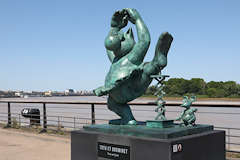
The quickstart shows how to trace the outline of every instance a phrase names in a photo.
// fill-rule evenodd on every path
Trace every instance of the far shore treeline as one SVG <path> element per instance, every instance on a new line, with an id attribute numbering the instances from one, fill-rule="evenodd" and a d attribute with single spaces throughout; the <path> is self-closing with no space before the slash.
<path id="1" fill-rule="evenodd" d="M 235 98 L 240 98 L 240 84 L 239 84 L 234 81 L 227 81 L 225 82 L 221 81 L 217 82 L 215 81 L 205 82 L 204 79 L 198 78 L 193 78 L 190 80 L 185 79 L 181 78 L 173 78 L 169 79 L 164 82 L 165 87 L 164 88 L 164 92 L 166 93 L 165 97 L 178 97 L 186 95 L 197 95 L 198 97 L 209 98 L 220 98 L 224 97 Z M 145 94 L 147 96 L 151 96 L 152 94 L 153 96 L 156 91 L 156 87 L 153 85 L 148 88 Z"/>

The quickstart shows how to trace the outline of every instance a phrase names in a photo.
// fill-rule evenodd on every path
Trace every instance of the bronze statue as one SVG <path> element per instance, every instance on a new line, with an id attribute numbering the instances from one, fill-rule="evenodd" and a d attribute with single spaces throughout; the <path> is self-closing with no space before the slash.
<path id="1" fill-rule="evenodd" d="M 189 126 L 193 126 L 195 125 L 196 117 L 194 113 L 198 111 L 197 110 L 196 108 L 191 108 L 192 102 L 196 101 L 196 96 L 191 96 L 193 97 L 189 98 L 186 96 L 184 96 L 183 103 L 181 106 L 182 107 L 186 108 L 185 109 L 181 114 L 176 120 L 178 121 L 182 121 L 183 122 L 182 125 Z"/>
<path id="2" fill-rule="evenodd" d="M 165 116 L 166 108 L 165 109 L 166 102 L 163 98 L 165 94 L 164 90 L 163 92 L 164 85 L 163 83 L 166 78 L 170 76 L 166 75 L 161 75 L 161 71 L 158 75 L 152 75 L 151 77 L 155 79 L 158 83 L 155 86 L 155 88 L 158 90 L 153 94 L 158 97 L 156 103 L 158 107 L 154 110 L 159 114 L 155 117 L 155 120 L 167 120 Z"/>
<path id="3" fill-rule="evenodd" d="M 135 119 L 128 104 L 127 103 L 139 97 L 144 94 L 146 90 L 152 81 L 151 75 L 155 75 L 159 73 L 167 64 L 167 55 L 172 42 L 173 38 L 168 32 L 162 33 L 158 40 L 155 51 L 155 56 L 151 62 L 143 63 L 144 58 L 148 50 L 150 43 L 150 35 L 148 29 L 140 15 L 136 9 L 131 9 L 127 8 L 120 11 L 116 11 L 113 15 L 111 21 L 111 27 L 110 31 L 105 40 L 105 45 L 107 52 L 108 57 L 112 64 L 108 73 L 105 80 L 105 85 L 98 88 L 93 91 L 97 96 L 108 95 L 108 108 L 115 113 L 121 117 L 122 119 L 112 120 L 108 123 L 113 124 L 137 124 Z M 135 42 L 133 33 L 131 28 L 126 32 L 124 33 L 120 30 L 127 25 L 129 21 L 134 24 L 135 24 L 137 32 L 138 37 L 138 41 Z"/>

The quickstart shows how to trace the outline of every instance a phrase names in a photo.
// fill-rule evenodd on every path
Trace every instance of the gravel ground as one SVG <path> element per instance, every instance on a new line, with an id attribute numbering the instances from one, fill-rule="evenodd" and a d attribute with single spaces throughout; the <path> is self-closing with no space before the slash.
<path id="1" fill-rule="evenodd" d="M 49 160 L 70 160 L 70 138 L 68 137 L 63 137 L 44 134 L 31 133 L 18 130 L 14 129 L 4 129 L 0 128 L 0 160 L 44 160 L 42 159 Z"/>

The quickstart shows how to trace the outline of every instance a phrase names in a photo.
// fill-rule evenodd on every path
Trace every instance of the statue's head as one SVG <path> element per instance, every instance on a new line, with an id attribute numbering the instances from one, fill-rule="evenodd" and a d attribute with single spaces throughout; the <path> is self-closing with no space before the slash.
<path id="1" fill-rule="evenodd" d="M 196 101 L 196 96 L 192 96 L 191 98 L 188 98 L 188 96 L 184 96 L 183 98 L 183 102 L 181 106 L 182 107 L 187 108 L 185 109 L 189 109 L 194 101 Z"/>
<path id="2" fill-rule="evenodd" d="M 181 107 L 188 108 L 186 109 L 190 108 L 190 107 L 192 103 L 187 96 L 184 96 L 183 99 L 183 104 L 182 102 Z"/>
<path id="3" fill-rule="evenodd" d="M 108 35 L 105 40 L 105 46 L 107 50 L 113 51 L 116 57 L 120 57 L 124 56 L 130 52 L 133 48 L 135 44 L 135 42 L 133 34 L 131 27 L 127 32 L 124 33 L 121 31 L 114 33 Z"/>

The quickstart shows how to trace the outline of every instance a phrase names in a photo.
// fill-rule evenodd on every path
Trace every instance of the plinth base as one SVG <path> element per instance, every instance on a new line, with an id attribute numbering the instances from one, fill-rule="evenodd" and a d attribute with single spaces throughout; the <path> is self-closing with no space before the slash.
<path id="1" fill-rule="evenodd" d="M 202 133 L 191 135 L 175 138 L 166 139 L 152 138 L 143 138 L 134 136 L 130 136 L 115 134 L 109 134 L 97 132 L 80 130 L 78 131 L 71 131 L 71 160 L 154 160 L 158 159 L 165 160 L 225 160 L 225 131 L 207 131 Z"/>
<path id="2" fill-rule="evenodd" d="M 181 125 L 175 124 L 171 125 L 171 127 L 163 128 L 155 127 L 151 127 L 144 125 L 113 125 L 103 124 L 101 125 L 93 125 L 83 126 L 84 130 L 111 134 L 118 134 L 128 136 L 134 136 L 146 138 L 148 137 L 151 138 L 157 138 L 164 139 L 175 138 L 190 135 L 204 132 L 208 131 L 212 131 L 214 127 L 211 125 L 203 125 L 199 124 L 194 126 L 182 127 Z"/>

